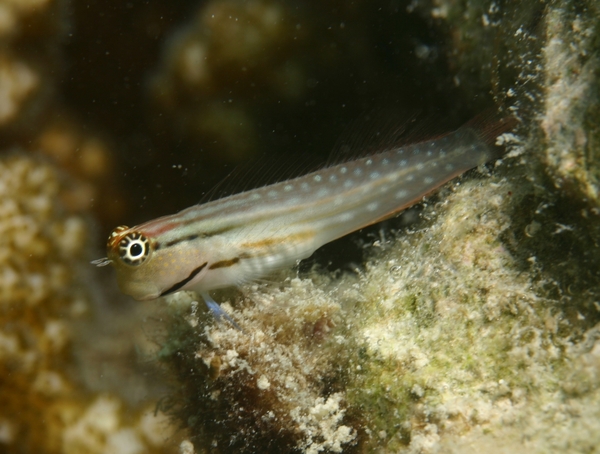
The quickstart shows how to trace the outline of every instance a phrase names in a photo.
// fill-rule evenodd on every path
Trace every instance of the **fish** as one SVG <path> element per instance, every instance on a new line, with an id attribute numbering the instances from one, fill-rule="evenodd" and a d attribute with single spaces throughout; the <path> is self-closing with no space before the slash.
<path id="1" fill-rule="evenodd" d="M 236 286 L 259 279 L 275 271 L 291 266 L 308 257 L 321 246 L 360 229 L 397 215 L 466 171 L 501 157 L 504 151 L 494 143 L 496 137 L 514 126 L 510 120 L 500 119 L 484 125 L 479 121 L 472 121 L 452 132 L 434 139 L 403 145 L 390 145 L 379 152 L 323 168 L 301 176 L 190 207 L 177 213 L 157 218 L 134 227 L 118 226 L 110 233 L 107 243 L 107 257 L 92 262 L 98 266 L 113 265 L 121 292 L 138 300 L 151 300 L 185 290 L 192 290 L 200 293 L 208 306 L 218 318 L 224 317 L 233 322 L 210 296 L 209 290 Z"/>

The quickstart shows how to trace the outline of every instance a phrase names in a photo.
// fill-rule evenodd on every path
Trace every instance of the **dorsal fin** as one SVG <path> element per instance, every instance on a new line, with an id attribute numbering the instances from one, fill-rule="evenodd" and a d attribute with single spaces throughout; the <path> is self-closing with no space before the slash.
<path id="1" fill-rule="evenodd" d="M 283 181 L 303 175 L 321 167 L 313 157 L 303 155 L 283 156 L 265 156 L 260 159 L 247 163 L 237 165 L 231 172 L 209 191 L 203 196 L 199 203 L 204 203 L 238 193 Z"/>
<path id="2" fill-rule="evenodd" d="M 436 121 L 436 116 L 432 114 L 427 114 L 420 111 L 413 111 L 409 113 L 402 113 L 395 110 L 385 109 L 379 109 L 365 113 L 349 124 L 345 131 L 337 141 L 327 162 L 328 166 L 335 165 L 386 151 L 392 148 L 396 148 L 437 138 L 452 131 L 454 126 L 445 121 Z"/>

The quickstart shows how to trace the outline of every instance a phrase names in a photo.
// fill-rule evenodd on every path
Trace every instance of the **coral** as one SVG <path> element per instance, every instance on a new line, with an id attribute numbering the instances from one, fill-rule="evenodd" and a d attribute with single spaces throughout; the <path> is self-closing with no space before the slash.
<path id="1" fill-rule="evenodd" d="M 69 193 L 76 190 L 76 185 L 61 177 L 51 164 L 14 151 L 0 160 L 0 252 L 0 448 L 9 452 L 70 453 L 129 452 L 164 452 L 169 427 L 161 416 L 152 416 L 150 408 L 132 411 L 115 396 L 98 396 L 82 387 L 78 370 L 72 355 L 73 344 L 79 342 L 74 324 L 85 318 L 93 319 L 90 290 L 93 286 L 87 262 L 90 226 L 80 211 L 65 203 Z"/>
<path id="2" fill-rule="evenodd" d="M 156 416 L 151 408 L 146 408 L 133 421 L 123 422 L 123 404 L 116 398 L 107 396 L 99 396 L 86 407 L 84 413 L 73 419 L 65 429 L 62 435 L 63 448 L 62 452 L 69 454 L 115 452 L 127 454 L 134 454 L 152 452 L 164 452 L 165 442 L 171 434 L 168 422 L 163 416 Z"/>
<path id="3" fill-rule="evenodd" d="M 294 36 L 289 32 L 293 29 L 289 15 L 283 5 L 262 1 L 241 2 L 237 1 L 215 1 L 203 6 L 196 18 L 185 31 L 176 36 L 168 49 L 166 63 L 154 80 L 154 92 L 160 102 L 176 115 L 179 122 L 186 121 L 178 129 L 199 135 L 205 141 L 211 139 L 221 144 L 221 149 L 234 161 L 249 155 L 256 154 L 257 142 L 255 121 L 248 113 L 244 104 L 249 102 L 247 93 L 251 86 L 258 85 L 264 88 L 263 97 L 279 96 L 285 99 L 298 99 L 305 90 L 303 70 L 297 62 L 290 60 L 290 55 L 294 53 Z M 242 80 L 241 93 L 232 104 L 230 87 L 235 78 Z M 271 83 L 279 79 L 279 83 Z"/>
<path id="4" fill-rule="evenodd" d="M 34 131 L 34 126 L 39 120 L 40 114 L 48 108 L 56 79 L 60 72 L 60 61 L 57 57 L 60 38 L 64 35 L 66 27 L 63 21 L 64 2 L 47 0 L 17 1 L 7 0 L 0 2 L 0 43 L 2 47 L 0 54 L 0 126 L 4 134 L 17 134 Z"/>
<path id="5" fill-rule="evenodd" d="M 68 21 L 69 7 L 65 1 L 34 0 L 22 1 L 5 0 L 0 2 L 0 130 L 3 136 L 3 146 L 17 146 L 22 150 L 41 151 L 50 156 L 74 177 L 78 179 L 78 191 L 70 193 L 72 209 L 85 209 L 92 201 L 100 217 L 108 224 L 112 224 L 124 206 L 113 177 L 115 169 L 111 148 L 102 134 L 85 131 L 57 100 L 58 79 L 63 73 L 64 69 L 61 46 L 70 26 Z"/>
<path id="6" fill-rule="evenodd" d="M 29 147 L 31 151 L 40 153 L 51 158 L 53 162 L 69 174 L 71 178 L 77 181 L 77 191 L 72 191 L 63 200 L 71 210 L 88 210 L 93 211 L 102 224 L 112 226 L 125 210 L 126 204 L 123 197 L 123 191 L 121 185 L 116 182 L 115 175 L 117 171 L 114 154 L 114 145 L 102 134 L 83 130 L 71 116 L 63 113 L 45 122 Z"/>
<path id="7" fill-rule="evenodd" d="M 5 56 L 0 61 L 0 85 L 3 89 L 0 93 L 0 123 L 6 123 L 15 119 L 19 114 L 22 107 L 39 87 L 40 82 L 39 77 L 30 66 L 20 61 L 9 58 Z"/>
<path id="8" fill-rule="evenodd" d="M 459 78 L 485 73 L 485 85 L 472 81 L 463 88 L 469 96 L 476 96 L 476 91 L 491 91 L 496 101 L 523 122 L 517 130 L 520 143 L 520 164 L 528 166 L 522 177 L 535 182 L 528 197 L 513 204 L 512 220 L 515 227 L 503 237 L 506 246 L 522 264 L 535 259 L 534 268 L 542 272 L 548 287 L 555 286 L 553 298 L 557 298 L 574 323 L 577 316 L 568 307 L 572 300 L 577 300 L 581 317 L 597 318 L 594 302 L 599 290 L 594 277 L 600 266 L 596 249 L 598 202 L 598 123 L 597 119 L 598 91 L 598 41 L 597 6 L 595 2 L 581 3 L 565 1 L 549 4 L 526 2 L 509 6 L 490 1 L 461 4 L 439 0 L 435 2 L 415 2 L 412 7 L 423 14 L 441 19 L 454 39 L 447 53 Z M 478 52 L 471 52 L 476 44 Z"/>
<path id="9" fill-rule="evenodd" d="M 160 123 L 203 148 L 200 157 L 208 161 L 240 162 L 263 152 L 288 155 L 307 151 L 307 144 L 293 139 L 305 135 L 308 143 L 314 137 L 334 143 L 340 128 L 331 118 L 352 120 L 366 109 L 373 108 L 374 98 L 383 107 L 392 101 L 398 111 L 416 102 L 424 109 L 446 102 L 445 95 L 430 96 L 431 90 L 417 90 L 415 85 L 444 84 L 434 80 L 439 63 L 434 57 L 415 57 L 411 40 L 420 42 L 431 41 L 418 16 L 406 21 L 396 5 L 382 6 L 371 2 L 305 2 L 300 5 L 262 0 L 214 0 L 202 4 L 193 19 L 173 33 L 152 79 L 151 90 L 160 112 L 165 114 Z M 312 132 L 308 135 L 302 125 L 310 126 Z M 329 151 L 329 145 L 322 148 L 315 144 L 318 149 Z M 416 91 L 420 92 L 418 100 L 413 98 Z M 434 45 L 428 54 L 435 55 Z M 392 41 L 395 48 L 387 49 Z"/>

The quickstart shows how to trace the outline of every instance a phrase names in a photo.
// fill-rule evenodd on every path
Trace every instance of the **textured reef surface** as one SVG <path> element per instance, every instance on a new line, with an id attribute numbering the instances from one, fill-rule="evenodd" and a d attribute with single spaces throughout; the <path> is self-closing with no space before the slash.
<path id="1" fill-rule="evenodd" d="M 81 367 L 107 360 L 97 356 L 102 350 L 100 346 L 85 349 L 86 362 L 77 358 L 76 352 L 83 348 L 82 337 L 97 336 L 95 342 L 103 343 L 99 331 L 87 329 L 102 320 L 94 314 L 93 294 L 101 290 L 93 281 L 87 259 L 91 226 L 89 220 L 70 205 L 73 191 L 81 190 L 76 184 L 67 179 L 45 160 L 28 156 L 23 150 L 13 150 L 0 159 L 0 228 L 2 232 L 0 266 L 0 444 L 2 452 L 21 453 L 42 452 L 57 453 L 146 452 L 165 452 L 170 432 L 163 415 L 155 416 L 153 403 L 138 403 L 138 408 L 128 405 L 118 388 L 100 391 L 84 384 L 84 375 L 98 373 L 99 367 L 82 372 Z M 119 354 L 113 354 L 108 359 L 118 360 Z M 120 387 L 129 386 L 121 380 Z"/>
<path id="2" fill-rule="evenodd" d="M 0 369 L 0 453 L 245 453 L 393 452 L 420 453 L 597 452 L 600 441 L 600 110 L 600 9 L 596 1 L 351 1 L 208 0 L 201 2 L 149 2 L 38 0 L 0 0 Z M 212 320 L 199 296 L 186 291 L 151 303 L 134 303 L 118 293 L 111 270 L 93 268 L 88 261 L 102 256 L 106 233 L 117 224 L 130 224 L 190 206 L 237 165 L 256 158 L 270 163 L 254 167 L 241 187 L 267 183 L 278 177 L 279 161 L 299 162 L 301 155 L 323 161 L 347 124 L 353 149 L 369 143 L 369 128 L 360 124 L 376 108 L 405 115 L 420 109 L 450 129 L 493 105 L 520 121 L 515 130 L 497 139 L 508 147 L 506 159 L 469 172 L 397 219 L 373 227 L 327 247 L 296 269 L 214 295 L 243 330 Z"/>

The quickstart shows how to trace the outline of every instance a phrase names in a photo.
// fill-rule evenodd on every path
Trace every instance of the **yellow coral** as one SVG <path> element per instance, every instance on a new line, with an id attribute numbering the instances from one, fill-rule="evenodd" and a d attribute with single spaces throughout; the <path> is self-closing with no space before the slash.
<path id="1" fill-rule="evenodd" d="M 132 422 L 123 418 L 129 411 L 119 398 L 107 396 L 90 399 L 94 394 L 85 391 L 77 380 L 77 365 L 73 363 L 71 344 L 78 341 L 72 323 L 89 311 L 87 260 L 89 223 L 77 212 L 69 211 L 61 201 L 67 181 L 47 162 L 14 152 L 11 156 L 0 159 L 0 375 L 2 383 L 0 390 L 0 448 L 15 452 L 58 453 L 145 452 L 164 452 L 164 443 L 170 432 L 162 416 L 152 417 L 148 408 L 136 414 Z M 99 415 L 109 414 L 114 422 L 109 425 Z M 109 409 L 103 413 L 97 411 L 98 407 Z M 89 429 L 90 424 L 101 429 Z"/>

